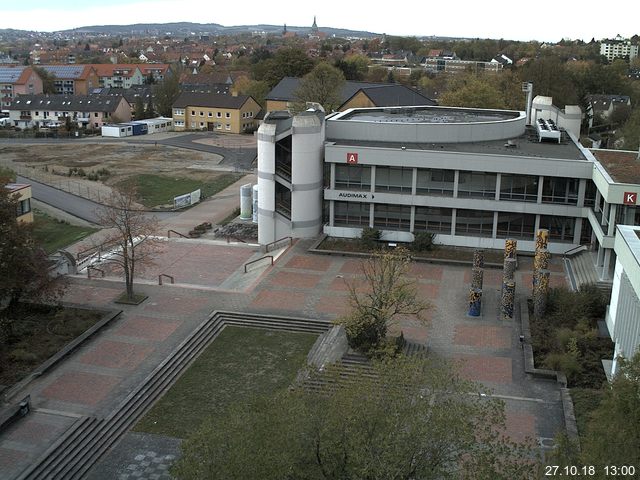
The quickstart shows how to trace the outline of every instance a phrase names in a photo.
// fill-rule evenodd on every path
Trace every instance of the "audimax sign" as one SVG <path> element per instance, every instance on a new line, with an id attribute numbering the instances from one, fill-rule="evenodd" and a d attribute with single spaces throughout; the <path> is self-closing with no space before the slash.
<path id="1" fill-rule="evenodd" d="M 370 194 L 366 193 L 357 193 L 345 192 L 341 192 L 337 194 L 339 198 L 349 198 L 368 199 Z"/>

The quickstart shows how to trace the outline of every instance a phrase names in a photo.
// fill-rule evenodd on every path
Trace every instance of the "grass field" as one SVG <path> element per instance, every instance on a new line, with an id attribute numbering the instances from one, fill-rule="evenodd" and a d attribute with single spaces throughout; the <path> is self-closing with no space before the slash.
<path id="1" fill-rule="evenodd" d="M 137 175 L 126 180 L 121 183 L 128 185 L 133 183 L 137 190 L 140 203 L 149 208 L 161 206 L 173 206 L 173 201 L 174 197 L 192 192 L 201 188 L 202 197 L 205 198 L 214 195 L 239 179 L 240 175 L 230 173 L 215 176 L 202 180 L 180 177 L 167 176 L 151 174 L 143 174 Z"/>
<path id="2" fill-rule="evenodd" d="M 136 426 L 134 430 L 183 438 L 194 432 L 206 417 L 220 413 L 230 403 L 243 402 L 255 394 L 266 394 L 290 386 L 299 368 L 304 364 L 306 356 L 317 337 L 313 335 L 235 327 L 226 327 L 220 335 L 199 357 L 196 361 Z"/>
<path id="3" fill-rule="evenodd" d="M 33 232 L 35 240 L 44 248 L 47 253 L 52 253 L 73 243 L 82 239 L 98 230 L 93 228 L 76 226 L 57 220 L 42 212 L 34 209 L 34 223 Z"/>

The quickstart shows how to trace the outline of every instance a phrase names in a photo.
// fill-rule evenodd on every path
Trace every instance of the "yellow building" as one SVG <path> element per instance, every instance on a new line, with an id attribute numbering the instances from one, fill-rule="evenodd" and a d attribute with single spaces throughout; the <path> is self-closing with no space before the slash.
<path id="1" fill-rule="evenodd" d="M 256 117 L 262 108 L 251 96 L 182 92 L 172 106 L 172 114 L 175 131 L 194 130 L 203 130 L 224 133 L 240 133 L 251 131 L 257 127 Z"/>
<path id="2" fill-rule="evenodd" d="M 31 207 L 31 201 L 32 195 L 31 186 L 27 184 L 16 184 L 12 183 L 5 186 L 12 194 L 17 195 L 18 202 L 16 212 L 16 217 L 19 222 L 32 223 L 34 220 L 33 213 Z"/>

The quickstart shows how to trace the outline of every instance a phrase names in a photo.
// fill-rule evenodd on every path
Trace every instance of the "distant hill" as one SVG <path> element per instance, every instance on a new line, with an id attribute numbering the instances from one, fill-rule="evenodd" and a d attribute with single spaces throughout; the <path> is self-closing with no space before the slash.
<path id="1" fill-rule="evenodd" d="M 225 26 L 213 23 L 206 24 L 186 22 L 175 22 L 177 23 L 118 25 L 103 25 L 87 26 L 66 30 L 59 32 L 70 34 L 76 33 L 85 34 L 111 35 L 115 36 L 122 35 L 160 35 L 183 36 L 194 34 L 199 35 L 215 35 L 249 33 L 255 32 L 278 33 L 282 32 L 284 25 L 267 25 L 263 24 L 255 25 Z M 380 35 L 376 33 L 344 29 L 321 27 L 320 31 L 325 33 L 329 36 L 370 38 Z M 311 27 L 287 26 L 288 31 L 304 34 L 311 33 Z"/>

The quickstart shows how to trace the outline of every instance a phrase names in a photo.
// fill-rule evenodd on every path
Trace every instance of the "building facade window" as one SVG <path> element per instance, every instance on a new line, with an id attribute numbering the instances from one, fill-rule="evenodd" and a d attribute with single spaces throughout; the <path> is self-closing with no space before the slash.
<path id="1" fill-rule="evenodd" d="M 567 217 L 544 215 L 540 215 L 540 229 L 548 229 L 550 239 L 558 242 L 573 243 L 575 228 L 575 218 L 571 217 Z"/>
<path id="2" fill-rule="evenodd" d="M 191 116 L 195 116 L 196 114 L 196 113 L 193 109 L 191 112 Z"/>
<path id="3" fill-rule="evenodd" d="M 374 204 L 374 227 L 380 229 L 409 231 L 410 227 L 411 211 L 411 207 L 406 205 L 378 204 Z"/>
<path id="4" fill-rule="evenodd" d="M 417 206 L 415 209 L 414 232 L 424 231 L 451 234 L 452 208 L 422 207 Z"/>
<path id="5" fill-rule="evenodd" d="M 178 116 L 184 116 L 184 110 L 182 109 L 175 109 L 174 112 L 175 115 Z"/>
<path id="6" fill-rule="evenodd" d="M 456 218 L 455 235 L 460 236 L 469 236 L 492 237 L 494 212 L 489 211 L 475 210 L 457 209 Z"/>
<path id="7" fill-rule="evenodd" d="M 545 177 L 543 182 L 542 203 L 550 203 L 572 205 L 577 205 L 578 199 L 578 195 L 579 179 L 573 178 L 551 177 Z"/>
<path id="8" fill-rule="evenodd" d="M 395 167 L 376 167 L 375 182 L 375 190 L 378 192 L 394 192 L 411 194 L 412 188 L 413 168 Z"/>
<path id="9" fill-rule="evenodd" d="M 502 174 L 501 179 L 500 200 L 520 201 L 531 202 L 537 202 L 539 176 Z"/>
<path id="10" fill-rule="evenodd" d="M 225 126 L 225 130 L 229 131 L 230 129 L 231 131 L 231 126 L 230 124 L 226 124 Z"/>
<path id="11" fill-rule="evenodd" d="M 497 238 L 511 238 L 527 240 L 531 240 L 534 238 L 535 220 L 535 215 L 516 212 L 498 212 L 497 234 Z"/>
<path id="12" fill-rule="evenodd" d="M 217 111 L 219 112 L 216 112 L 216 116 L 217 118 L 221 118 L 222 116 L 221 112 Z"/>
<path id="13" fill-rule="evenodd" d="M 19 217 L 28 213 L 31 211 L 30 199 L 26 199 L 19 201 L 16 207 L 16 216 Z"/>
<path id="14" fill-rule="evenodd" d="M 371 186 L 371 167 L 367 166 L 340 164 L 335 164 L 335 189 L 354 190 L 364 190 L 369 191 Z"/>
<path id="15" fill-rule="evenodd" d="M 334 225 L 339 226 L 365 227 L 369 226 L 369 218 L 370 204 L 364 203 L 334 201 Z"/>
<path id="16" fill-rule="evenodd" d="M 430 169 L 417 169 L 417 184 L 416 193 L 419 195 L 430 195 L 453 196 L 455 172 L 452 170 Z"/>
<path id="17" fill-rule="evenodd" d="M 225 118 L 227 118 L 227 119 L 231 117 L 230 112 L 225 112 Z"/>
<path id="18" fill-rule="evenodd" d="M 586 183 L 585 193 L 584 206 L 589 207 L 595 207 L 595 201 L 597 190 L 597 188 L 592 180 L 587 180 Z"/>
<path id="19" fill-rule="evenodd" d="M 458 197 L 484 198 L 495 199 L 497 174 L 485 172 L 465 171 L 459 171 L 458 192 Z"/>

